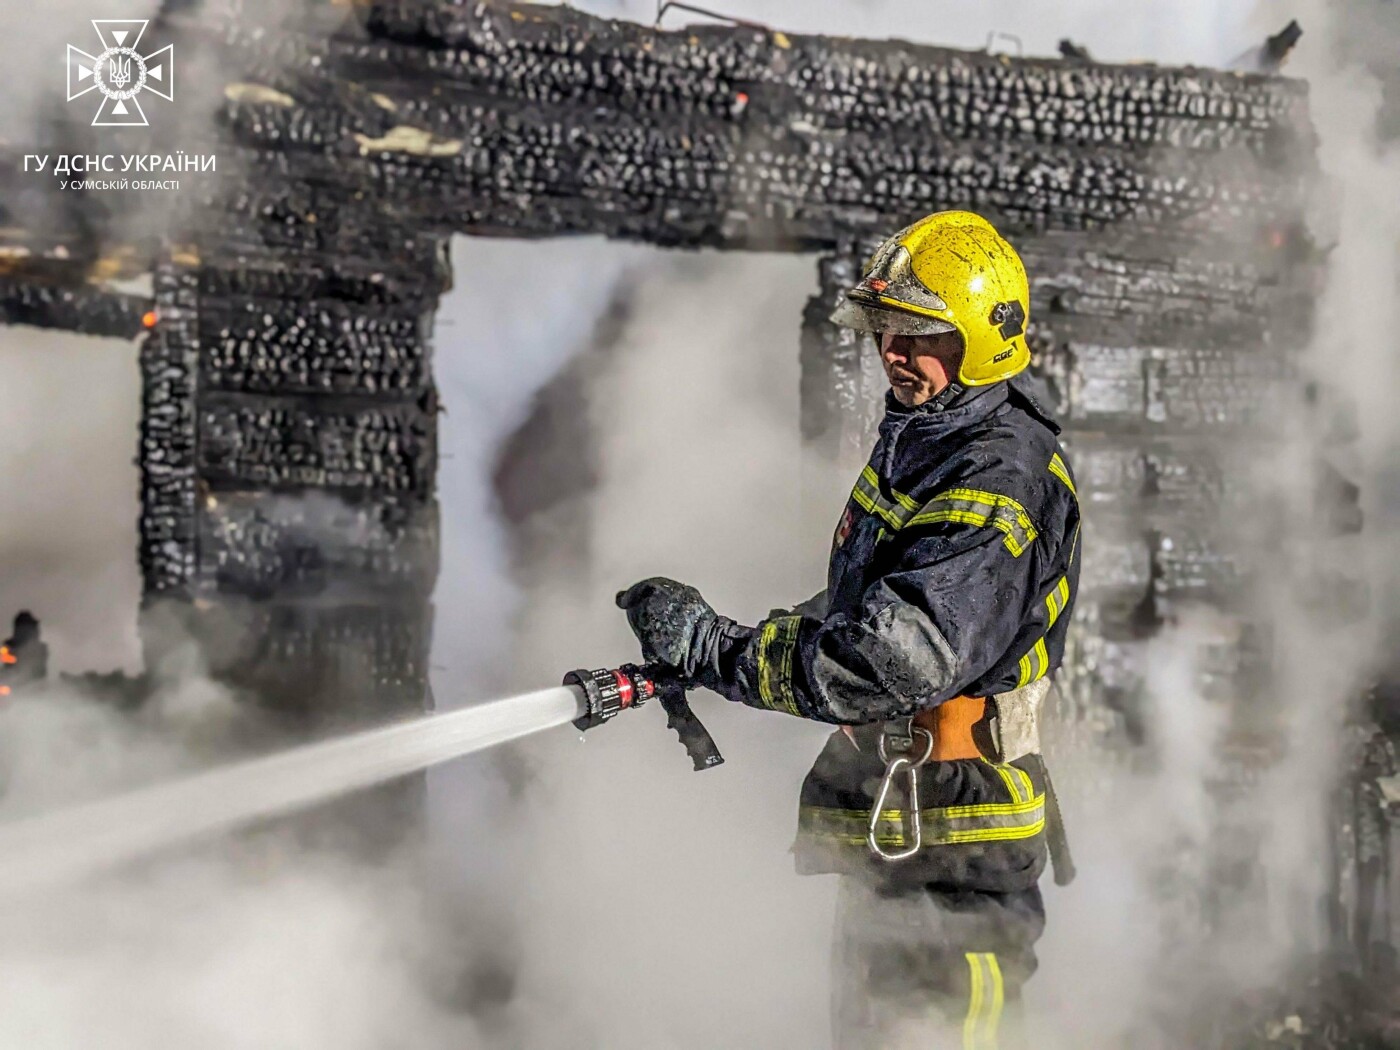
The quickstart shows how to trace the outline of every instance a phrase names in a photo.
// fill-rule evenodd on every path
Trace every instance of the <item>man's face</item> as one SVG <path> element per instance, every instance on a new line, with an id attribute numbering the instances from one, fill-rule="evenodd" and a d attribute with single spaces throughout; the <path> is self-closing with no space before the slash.
<path id="1" fill-rule="evenodd" d="M 882 363 L 896 399 L 907 407 L 915 407 L 924 403 L 948 386 L 957 376 L 963 352 L 962 338 L 956 331 L 934 335 L 910 336 L 880 333 L 879 346 Z"/>

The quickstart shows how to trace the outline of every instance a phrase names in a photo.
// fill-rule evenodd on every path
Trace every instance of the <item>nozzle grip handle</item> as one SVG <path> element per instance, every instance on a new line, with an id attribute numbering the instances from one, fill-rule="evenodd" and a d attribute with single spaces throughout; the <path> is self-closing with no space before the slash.
<path id="1" fill-rule="evenodd" d="M 667 727 L 674 730 L 692 760 L 695 772 L 713 768 L 723 763 L 724 759 L 707 729 L 695 714 L 688 700 L 687 686 L 669 670 L 649 666 L 640 669 L 640 673 L 654 684 L 656 698 L 667 714 Z"/>

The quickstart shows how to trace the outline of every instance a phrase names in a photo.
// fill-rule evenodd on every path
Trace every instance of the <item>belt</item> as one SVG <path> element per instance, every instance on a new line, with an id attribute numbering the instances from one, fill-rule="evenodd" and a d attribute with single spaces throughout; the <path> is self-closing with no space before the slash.
<path id="1" fill-rule="evenodd" d="M 986 707 L 985 698 L 960 696 L 910 718 L 887 721 L 881 726 L 877 752 L 886 765 L 869 814 L 866 841 L 872 853 L 882 861 L 897 862 L 910 858 L 921 850 L 923 841 L 923 823 L 919 789 L 919 769 L 928 762 L 980 758 L 982 753 L 973 736 L 973 727 L 982 720 Z M 907 798 L 905 818 L 909 823 L 908 845 L 899 849 L 887 848 L 880 835 L 888 800 L 901 773 L 906 779 L 905 793 Z"/>
<path id="2" fill-rule="evenodd" d="M 986 746 L 979 746 L 975 729 L 984 719 L 986 712 L 986 697 L 958 696 L 932 709 L 924 710 L 912 717 L 885 723 L 875 723 L 860 727 L 846 726 L 840 727 L 859 751 L 874 751 L 876 740 L 885 726 L 908 725 L 926 731 L 933 740 L 933 746 L 925 761 L 946 761 L 995 757 L 995 742 L 989 739 Z"/>
<path id="3" fill-rule="evenodd" d="M 913 719 L 913 726 L 929 731 L 933 739 L 932 761 L 945 761 L 981 758 L 983 754 L 974 737 L 974 728 L 986 715 L 986 697 L 959 696 L 949 700 L 935 708 L 919 712 Z"/>

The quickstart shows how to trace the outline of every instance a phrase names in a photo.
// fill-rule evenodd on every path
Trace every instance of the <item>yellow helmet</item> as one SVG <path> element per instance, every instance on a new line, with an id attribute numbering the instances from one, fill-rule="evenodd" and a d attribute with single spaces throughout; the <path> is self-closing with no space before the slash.
<path id="1" fill-rule="evenodd" d="M 958 381 L 975 387 L 1009 379 L 1028 367 L 1030 356 L 1024 335 L 1029 313 L 1029 289 L 1024 267 L 1016 252 L 985 218 L 967 211 L 943 211 L 925 217 L 884 242 L 866 266 L 859 285 L 847 292 L 847 299 L 830 317 L 835 324 L 862 331 L 917 335 L 956 331 L 962 335 L 965 349 Z"/>

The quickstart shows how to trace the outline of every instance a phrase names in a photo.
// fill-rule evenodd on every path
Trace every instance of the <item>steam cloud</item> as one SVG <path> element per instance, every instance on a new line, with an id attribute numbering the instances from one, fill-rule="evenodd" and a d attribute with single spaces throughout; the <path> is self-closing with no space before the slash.
<path id="1" fill-rule="evenodd" d="M 432 778 L 430 900 L 408 861 L 356 868 L 278 833 L 223 844 L 21 910 L 0 906 L 0 1047 L 380 1047 L 384 1045 L 706 1050 L 718 1046 L 824 1046 L 826 972 L 832 886 L 793 876 L 787 855 L 798 783 L 821 739 L 821 729 L 696 698 L 730 764 L 697 777 L 654 711 L 643 711 L 580 743 L 568 731 L 532 741 L 498 761 L 463 763 Z M 635 649 L 611 596 L 620 585 L 656 572 L 694 582 L 721 611 L 749 622 L 820 587 L 826 541 L 840 496 L 815 514 L 802 506 L 796 415 L 798 318 L 813 276 L 801 257 L 686 257 L 590 240 L 552 246 L 461 240 L 455 246 L 456 287 L 440 313 L 436 372 L 449 413 L 443 425 L 444 557 L 433 680 L 440 706 L 554 682 L 564 669 L 620 661 Z M 0 610 L 31 606 L 45 621 L 61 668 L 135 666 L 135 433 L 139 386 L 130 346 L 8 328 L 0 447 L 11 498 L 0 509 L 6 568 Z M 1157 768 L 1107 770 L 1114 787 L 1067 798 L 1082 877 L 1070 890 L 1049 892 L 1051 926 L 1031 995 L 1053 1045 L 1110 1049 L 1155 1006 L 1167 912 L 1155 883 L 1163 852 L 1205 850 L 1211 830 L 1210 745 L 1219 712 L 1196 690 L 1191 656 L 1214 626 L 1203 612 L 1155 640 L 1149 655 Z M 1351 388 L 1363 441 L 1349 452 L 1368 493 L 1383 492 L 1394 458 L 1395 356 L 1371 332 L 1394 332 L 1397 156 L 1379 152 L 1370 130 L 1375 88 L 1335 66 L 1336 15 L 1321 6 L 1298 14 L 1309 34 L 1299 54 L 1341 207 L 1315 367 Z M 1149 5 L 1127 20 L 1118 6 L 1085 2 L 1028 26 L 1023 4 L 962 2 L 938 8 L 875 0 L 755 0 L 737 14 L 794 29 L 910 37 L 980 47 L 993 29 L 1018 33 L 1033 54 L 1069 35 L 1105 59 L 1222 62 L 1256 38 L 1232 5 Z M 208 761 L 211 737 L 242 724 L 231 700 L 191 676 L 137 723 L 65 693 L 11 707 L 1 722 L 8 816 Z M 568 528 L 584 535 L 584 562 L 520 586 L 490 485 L 497 452 L 541 388 L 581 351 L 621 284 L 629 314 L 612 349 L 582 375 L 578 392 L 601 462 L 599 486 L 523 529 L 526 545 Z M 1282 903 L 1306 897 L 1317 870 L 1316 833 L 1331 752 L 1296 746 L 1281 770 L 1266 857 L 1282 876 Z M 1297 743 L 1322 738 L 1350 686 L 1313 659 L 1316 622 L 1283 623 L 1297 655 L 1297 688 L 1279 699 Z M 57 55 L 91 17 L 145 17 L 76 3 L 42 20 L 23 50 Z M 1393 578 L 1394 536 L 1377 512 L 1367 524 L 1373 581 Z M 53 92 L 51 71 L 22 78 L 10 116 L 32 121 Z M 551 266 L 550 310 L 512 298 L 517 274 Z M 1239 980 L 1266 978 L 1295 945 L 1255 958 Z M 649 21 L 650 2 L 580 6 Z M 500 1008 L 472 1021 L 461 1013 L 485 998 Z M 493 966 L 515 987 L 492 998 Z M 36 59 L 12 53 L 8 70 L 32 70 Z"/>

